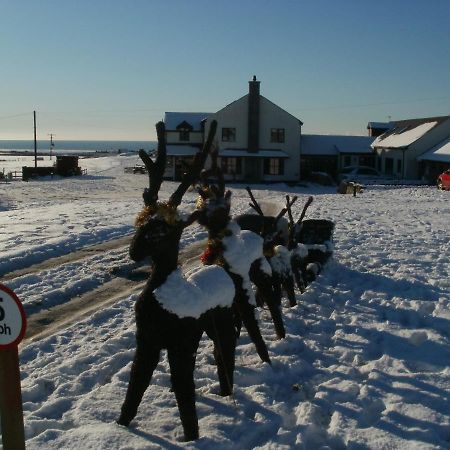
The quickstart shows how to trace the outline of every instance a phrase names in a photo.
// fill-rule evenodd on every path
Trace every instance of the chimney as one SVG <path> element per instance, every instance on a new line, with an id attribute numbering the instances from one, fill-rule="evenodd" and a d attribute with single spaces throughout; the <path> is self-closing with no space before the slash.
<path id="1" fill-rule="evenodd" d="M 253 80 L 249 82 L 248 116 L 248 152 L 258 152 L 259 148 L 259 125 L 260 103 L 260 81 L 256 81 L 256 76 L 253 76 Z"/>

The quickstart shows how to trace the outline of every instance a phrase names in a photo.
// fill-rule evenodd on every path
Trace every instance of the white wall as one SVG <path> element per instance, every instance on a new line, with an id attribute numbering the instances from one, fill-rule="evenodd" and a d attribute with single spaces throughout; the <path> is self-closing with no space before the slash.
<path id="1" fill-rule="evenodd" d="M 283 181 L 288 180 L 295 181 L 299 179 L 300 169 L 300 146 L 301 128 L 299 120 L 294 117 L 273 103 L 261 96 L 260 97 L 260 112 L 259 145 L 260 149 L 274 149 L 281 150 L 289 155 L 289 159 L 285 159 L 284 168 L 284 175 L 263 175 L 263 164 L 261 164 L 261 179 L 267 181 Z M 205 140 L 212 120 L 216 120 L 218 124 L 217 132 L 213 143 L 220 149 L 247 149 L 248 143 L 248 95 L 245 95 L 208 118 L 205 128 Z M 285 143 L 274 143 L 270 142 L 270 138 L 271 128 L 285 128 Z M 222 128 L 236 128 L 236 138 L 235 142 L 222 141 Z M 245 157 L 242 162 L 242 168 L 244 174 L 245 172 Z"/>
<path id="2" fill-rule="evenodd" d="M 166 140 L 167 144 L 184 144 L 188 145 L 193 144 L 201 144 L 203 141 L 203 133 L 199 131 L 194 131 L 189 133 L 189 137 L 190 137 L 189 141 L 180 141 L 179 136 L 180 135 L 179 131 L 167 131 L 166 134 Z"/>
<path id="3" fill-rule="evenodd" d="M 285 160 L 284 167 L 284 178 L 291 180 L 298 180 L 300 173 L 300 150 L 301 128 L 299 120 L 276 105 L 265 98 L 261 96 L 260 107 L 260 127 L 259 138 L 260 148 L 265 149 L 280 149 L 289 155 L 289 159 Z M 285 128 L 285 143 L 274 143 L 270 142 L 271 128 Z M 265 181 L 273 180 L 274 176 L 265 176 Z"/>
<path id="4" fill-rule="evenodd" d="M 216 120 L 218 124 L 217 131 L 214 142 L 219 149 L 225 149 L 229 148 L 234 149 L 247 149 L 248 105 L 248 96 L 246 95 L 209 117 L 206 123 L 205 130 L 205 140 L 212 120 Z M 236 128 L 236 138 L 235 142 L 223 141 L 222 143 L 222 128 Z"/>

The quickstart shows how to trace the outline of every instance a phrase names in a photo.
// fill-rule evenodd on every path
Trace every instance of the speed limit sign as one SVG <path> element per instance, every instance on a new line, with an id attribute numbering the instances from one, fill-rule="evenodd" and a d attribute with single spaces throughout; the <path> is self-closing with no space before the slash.
<path id="1" fill-rule="evenodd" d="M 17 346 L 24 336 L 26 327 L 26 316 L 22 304 L 14 292 L 5 286 L 0 284 L 0 350 L 8 347 Z"/>

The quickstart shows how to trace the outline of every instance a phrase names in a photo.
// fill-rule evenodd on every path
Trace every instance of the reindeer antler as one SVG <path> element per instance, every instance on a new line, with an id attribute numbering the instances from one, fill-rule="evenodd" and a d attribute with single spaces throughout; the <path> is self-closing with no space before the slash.
<path id="1" fill-rule="evenodd" d="M 183 174 L 181 183 L 175 192 L 170 197 L 168 203 L 172 206 L 177 207 L 181 202 L 183 196 L 189 187 L 199 179 L 201 171 L 203 167 L 211 148 L 212 144 L 217 128 L 217 121 L 213 120 L 211 123 L 207 139 L 201 151 L 197 152 L 195 156 L 192 164 L 187 171 Z"/>
<path id="2" fill-rule="evenodd" d="M 257 202 L 249 186 L 247 186 L 246 189 L 252 201 L 252 203 L 249 203 L 249 206 L 253 208 L 259 215 L 264 216 L 264 214 L 260 206 Z"/>
<path id="3" fill-rule="evenodd" d="M 297 199 L 297 196 L 294 196 L 291 201 L 290 199 L 290 195 L 286 195 L 286 209 L 288 214 L 289 222 L 289 230 L 288 245 L 288 249 L 292 249 L 293 248 L 294 236 L 294 230 L 295 226 L 291 208 L 293 204 Z"/>
<path id="4" fill-rule="evenodd" d="M 310 205 L 313 201 L 313 197 L 311 196 L 310 196 L 305 204 L 299 219 L 298 218 L 297 224 L 300 225 L 306 213 L 306 211 Z"/>
<path id="5" fill-rule="evenodd" d="M 210 153 L 211 159 L 211 167 L 207 170 L 203 170 L 201 174 L 201 178 L 203 182 L 204 186 L 208 187 L 213 194 L 214 194 L 216 198 L 223 198 L 225 195 L 225 183 L 222 169 L 218 166 L 217 162 L 218 154 L 218 148 L 213 148 Z M 217 178 L 217 185 L 208 183 L 208 178 L 212 176 Z M 198 193 L 204 198 L 208 197 L 207 192 L 200 188 Z"/>
<path id="6" fill-rule="evenodd" d="M 144 163 L 149 175 L 149 188 L 144 189 L 144 195 L 143 193 L 144 202 L 146 206 L 154 205 L 158 199 L 158 193 L 161 186 L 166 165 L 166 151 L 165 128 L 164 122 L 160 121 L 156 125 L 158 143 L 157 156 L 155 162 L 153 162 L 149 155 L 142 149 L 138 152 L 140 157 Z"/>

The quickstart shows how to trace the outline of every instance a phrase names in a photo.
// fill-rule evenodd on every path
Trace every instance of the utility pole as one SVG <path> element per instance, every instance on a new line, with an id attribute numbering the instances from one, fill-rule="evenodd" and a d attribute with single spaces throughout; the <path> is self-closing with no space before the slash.
<path id="1" fill-rule="evenodd" d="M 36 111 L 33 111 L 34 123 L 34 152 L 35 164 L 35 168 L 37 168 L 37 147 L 36 130 Z"/>
<path id="2" fill-rule="evenodd" d="M 52 133 L 49 134 L 50 138 L 50 160 L 52 160 L 52 151 L 55 145 L 53 141 L 53 136 L 56 136 Z"/>

